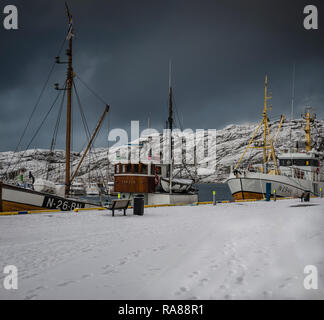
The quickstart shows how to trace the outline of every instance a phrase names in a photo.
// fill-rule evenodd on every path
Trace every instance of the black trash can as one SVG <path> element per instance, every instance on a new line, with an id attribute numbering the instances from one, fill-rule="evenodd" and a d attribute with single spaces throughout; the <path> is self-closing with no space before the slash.
<path id="1" fill-rule="evenodd" d="M 306 194 L 304 198 L 305 203 L 306 202 L 309 202 L 310 200 L 310 192 L 306 192 Z"/>
<path id="2" fill-rule="evenodd" d="M 144 195 L 138 194 L 134 196 L 133 201 L 133 214 L 136 215 L 144 215 Z"/>

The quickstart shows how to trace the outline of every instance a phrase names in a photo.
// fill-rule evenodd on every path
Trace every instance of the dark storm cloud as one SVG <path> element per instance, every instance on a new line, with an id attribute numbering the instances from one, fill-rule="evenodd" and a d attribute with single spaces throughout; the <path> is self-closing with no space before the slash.
<path id="1" fill-rule="evenodd" d="M 76 36 L 74 44 L 74 66 L 78 75 L 84 80 L 112 106 L 108 116 L 110 128 L 120 127 L 129 130 L 130 120 L 140 120 L 144 129 L 150 112 L 152 126 L 161 129 L 167 118 L 168 78 L 168 64 L 171 57 L 173 62 L 173 82 L 176 105 L 185 127 L 196 128 L 222 128 L 225 124 L 257 121 L 262 114 L 264 77 L 268 72 L 273 99 L 272 118 L 278 118 L 282 112 L 289 116 L 292 86 L 292 65 L 296 63 L 296 81 L 295 102 L 296 116 L 299 116 L 306 104 L 316 109 L 319 118 L 323 118 L 324 81 L 323 40 L 323 27 L 324 6 L 313 1 L 257 1 L 157 0 L 153 1 L 137 0 L 90 1 L 70 0 Z M 1 45 L 0 103 L 1 109 L 0 127 L 1 141 L 0 150 L 14 149 L 31 112 L 64 37 L 67 26 L 64 1 L 8 0 L 0 5 L 15 4 L 19 11 L 19 31 L 7 31 L 0 27 Z M 57 65 L 24 140 L 26 145 L 57 94 L 53 89 L 53 82 L 64 83 L 65 65 Z M 95 97 L 79 82 L 78 89 L 90 128 L 94 127 L 104 108 L 102 102 Z M 303 27 L 303 7 L 308 4 L 317 4 L 319 11 L 319 31 L 306 31 Z M 59 103 L 31 146 L 49 147 Z M 74 116 L 74 148 L 80 150 L 85 142 L 81 121 L 76 108 Z M 96 144 L 106 146 L 107 121 Z M 64 145 L 64 133 L 62 129 L 58 141 L 58 148 Z M 64 49 L 61 55 L 64 60 Z"/>

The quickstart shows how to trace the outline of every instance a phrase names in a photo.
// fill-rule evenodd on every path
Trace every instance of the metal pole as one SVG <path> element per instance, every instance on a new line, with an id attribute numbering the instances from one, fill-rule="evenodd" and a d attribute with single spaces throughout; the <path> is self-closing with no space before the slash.
<path id="1" fill-rule="evenodd" d="M 213 191 L 213 204 L 215 207 L 216 203 L 216 191 Z"/>

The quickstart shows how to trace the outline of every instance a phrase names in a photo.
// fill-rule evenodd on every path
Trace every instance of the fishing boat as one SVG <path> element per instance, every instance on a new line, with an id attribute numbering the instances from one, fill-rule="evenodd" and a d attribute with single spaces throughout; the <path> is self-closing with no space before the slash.
<path id="1" fill-rule="evenodd" d="M 63 107 L 64 96 L 66 95 L 66 109 L 67 115 L 66 122 L 65 175 L 65 179 L 64 184 L 57 184 L 46 179 L 34 179 L 32 186 L 26 187 L 26 184 L 12 185 L 8 183 L 0 182 L 0 211 L 4 212 L 17 211 L 24 211 L 44 209 L 58 209 L 64 211 L 69 211 L 75 208 L 84 208 L 97 207 L 98 204 L 71 198 L 71 195 L 79 194 L 81 191 L 85 192 L 83 184 L 78 183 L 76 179 L 79 170 L 92 145 L 94 140 L 109 109 L 109 107 L 106 103 L 104 111 L 91 137 L 89 134 L 89 142 L 82 156 L 73 173 L 71 171 L 71 151 L 72 105 L 72 89 L 76 91 L 74 80 L 75 74 L 72 63 L 73 60 L 72 49 L 74 33 L 72 22 L 72 16 L 67 5 L 66 8 L 69 24 L 66 40 L 68 43 L 68 48 L 66 51 L 67 61 L 61 61 L 60 57 L 56 57 L 56 64 L 67 64 L 67 76 L 64 87 L 60 88 L 58 84 L 55 84 L 55 89 L 64 92 L 62 103 Z"/>
<path id="2" fill-rule="evenodd" d="M 86 193 L 86 188 L 84 182 L 83 183 L 82 179 L 74 179 L 76 180 L 72 182 L 70 190 L 70 193 L 75 196 L 84 196 Z"/>
<path id="3" fill-rule="evenodd" d="M 98 196 L 100 195 L 100 191 L 98 187 L 98 184 L 94 182 L 91 182 L 86 186 L 85 191 L 88 196 Z"/>
<path id="4" fill-rule="evenodd" d="M 311 127 L 315 119 L 316 115 L 311 113 L 311 108 L 306 108 L 305 114 L 303 115 L 306 125 L 304 129 L 306 137 L 305 142 L 305 151 L 298 148 L 276 155 L 274 145 L 276 138 L 284 120 L 284 116 L 282 116 L 274 141 L 270 134 L 267 111 L 268 107 L 267 102 L 269 98 L 267 92 L 267 76 L 265 82 L 265 95 L 263 117 L 261 122 L 255 131 L 249 143 L 237 164 L 232 169 L 229 177 L 227 183 L 235 200 L 260 199 L 264 199 L 267 194 L 271 197 L 296 197 L 305 198 L 310 195 L 315 196 L 321 196 L 324 189 L 324 174 L 323 165 L 324 153 L 313 148 L 311 136 Z M 258 148 L 263 150 L 263 163 L 258 165 L 248 166 L 245 168 L 240 165 L 246 153 L 249 148 Z M 263 141 L 255 141 L 255 138 L 259 132 L 263 125 Z"/>

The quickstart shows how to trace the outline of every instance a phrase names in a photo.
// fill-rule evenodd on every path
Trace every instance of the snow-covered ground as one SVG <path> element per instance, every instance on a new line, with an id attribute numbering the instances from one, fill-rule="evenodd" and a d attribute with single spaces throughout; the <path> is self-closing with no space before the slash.
<path id="1" fill-rule="evenodd" d="M 6 265 L 16 265 L 18 269 L 18 291 L 6 291 L 2 286 L 4 275 L 0 272 L 0 299 L 173 299 L 324 299 L 324 199 L 312 199 L 309 206 L 302 206 L 298 200 L 285 200 L 274 202 L 236 203 L 226 204 L 164 208 L 145 208 L 145 216 L 133 216 L 129 209 L 127 218 L 117 214 L 114 218 L 106 211 L 42 214 L 22 216 L 0 216 L 0 270 Z M 303 285 L 305 276 L 303 268 L 307 265 L 315 265 L 318 270 L 318 290 L 306 290 Z"/>

